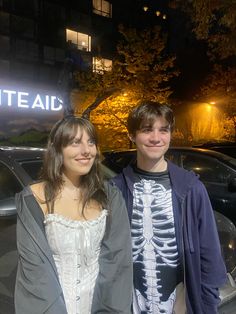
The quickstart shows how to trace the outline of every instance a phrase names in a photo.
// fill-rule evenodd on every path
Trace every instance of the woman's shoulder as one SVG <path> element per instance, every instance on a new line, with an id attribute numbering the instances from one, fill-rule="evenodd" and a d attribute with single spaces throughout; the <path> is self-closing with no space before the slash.
<path id="1" fill-rule="evenodd" d="M 32 194 L 36 200 L 39 204 L 43 211 L 44 213 L 46 209 L 44 208 L 45 206 L 45 182 L 41 181 L 42 182 L 38 182 L 31 185 L 29 187 L 32 193 Z"/>
<path id="2" fill-rule="evenodd" d="M 31 190 L 33 195 L 37 198 L 41 199 L 45 199 L 44 189 L 45 185 L 44 182 L 36 182 L 38 183 L 34 183 L 29 186 L 29 187 Z"/>

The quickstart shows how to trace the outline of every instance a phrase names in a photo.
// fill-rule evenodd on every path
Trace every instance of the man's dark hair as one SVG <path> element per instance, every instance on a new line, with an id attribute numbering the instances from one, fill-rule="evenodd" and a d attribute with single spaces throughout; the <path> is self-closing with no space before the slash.
<path id="1" fill-rule="evenodd" d="M 130 135 L 135 135 L 136 131 L 140 130 L 143 126 L 147 126 L 148 125 L 152 126 L 154 122 L 154 121 L 157 117 L 161 117 L 165 119 L 169 125 L 170 127 L 171 132 L 173 131 L 174 127 L 174 117 L 173 112 L 169 105 L 165 104 L 161 104 L 157 102 L 151 101 L 146 101 L 138 104 L 130 113 L 128 117 L 127 124 L 127 128 Z"/>

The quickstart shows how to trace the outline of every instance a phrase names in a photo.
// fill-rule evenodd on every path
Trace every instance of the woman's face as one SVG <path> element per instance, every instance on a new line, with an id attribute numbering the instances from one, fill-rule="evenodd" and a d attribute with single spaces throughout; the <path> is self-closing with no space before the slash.
<path id="1" fill-rule="evenodd" d="M 62 149 L 63 159 L 63 170 L 64 174 L 68 177 L 77 177 L 88 174 L 94 162 L 97 153 L 97 149 L 94 140 L 90 137 L 86 131 L 78 127 L 76 135 L 72 142 Z"/>

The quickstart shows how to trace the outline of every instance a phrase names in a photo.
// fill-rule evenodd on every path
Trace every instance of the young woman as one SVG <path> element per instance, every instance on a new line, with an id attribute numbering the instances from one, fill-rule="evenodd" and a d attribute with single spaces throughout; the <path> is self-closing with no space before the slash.
<path id="1" fill-rule="evenodd" d="M 51 131 L 44 160 L 42 174 L 42 181 L 26 188 L 16 196 L 16 203 L 18 212 L 17 227 L 17 243 L 19 258 L 15 290 L 15 308 L 16 314 L 48 314 L 131 313 L 132 277 L 132 264 L 130 231 L 128 219 L 123 199 L 117 189 L 104 182 L 101 177 L 99 157 L 96 134 L 93 126 L 88 120 L 72 116 L 68 116 L 56 124 Z"/>

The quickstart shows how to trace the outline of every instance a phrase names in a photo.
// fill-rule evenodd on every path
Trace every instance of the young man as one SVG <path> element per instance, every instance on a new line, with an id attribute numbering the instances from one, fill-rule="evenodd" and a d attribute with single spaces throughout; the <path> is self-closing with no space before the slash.
<path id="1" fill-rule="evenodd" d="M 137 161 L 130 164 L 121 174 L 112 180 L 121 190 L 126 201 L 131 227 L 133 250 L 134 281 L 133 288 L 133 314 L 140 314 L 149 313 L 208 314 L 217 313 L 217 306 L 219 302 L 218 288 L 226 281 L 226 269 L 222 259 L 220 246 L 212 208 L 205 187 L 194 173 L 183 169 L 166 160 L 164 156 L 169 147 L 174 124 L 173 112 L 167 105 L 151 102 L 145 102 L 133 109 L 128 118 L 128 129 L 130 138 L 137 146 Z"/>

